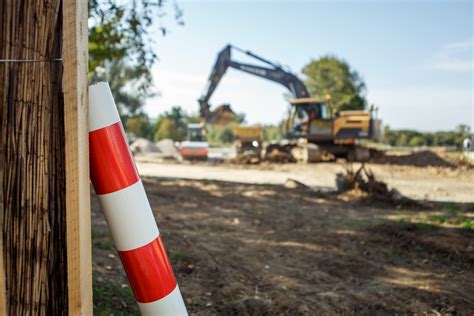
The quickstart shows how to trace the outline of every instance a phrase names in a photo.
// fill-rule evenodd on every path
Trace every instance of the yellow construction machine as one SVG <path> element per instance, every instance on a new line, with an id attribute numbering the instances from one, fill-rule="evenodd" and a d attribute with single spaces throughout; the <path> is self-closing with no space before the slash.
<path id="1" fill-rule="evenodd" d="M 364 161 L 370 157 L 370 152 L 367 148 L 360 146 L 359 141 L 363 139 L 371 139 L 376 140 L 382 137 L 381 121 L 373 116 L 373 111 L 335 111 L 331 108 L 330 95 L 323 100 L 310 97 L 307 89 L 303 82 L 293 74 L 280 66 L 261 57 L 249 51 L 245 51 L 228 44 L 219 54 L 209 77 L 207 88 L 199 100 L 201 117 L 207 122 L 224 124 L 233 118 L 233 112 L 228 104 L 214 111 L 210 110 L 209 100 L 221 79 L 229 67 L 272 81 L 283 85 L 288 88 L 294 97 L 291 103 L 291 109 L 286 126 L 286 138 L 283 142 L 270 144 L 264 151 L 266 156 L 276 151 L 286 153 L 291 156 L 293 160 L 307 162 L 320 161 L 326 157 L 336 158 L 341 157 L 354 161 Z M 242 63 L 231 59 L 231 49 L 240 51 L 270 66 L 270 67 Z"/>
<path id="2" fill-rule="evenodd" d="M 256 161 L 260 161 L 261 159 L 263 139 L 263 131 L 262 127 L 258 126 L 245 126 L 241 125 L 234 128 L 233 132 L 234 134 L 234 143 L 236 150 L 237 156 L 243 156 L 247 157 Z"/>

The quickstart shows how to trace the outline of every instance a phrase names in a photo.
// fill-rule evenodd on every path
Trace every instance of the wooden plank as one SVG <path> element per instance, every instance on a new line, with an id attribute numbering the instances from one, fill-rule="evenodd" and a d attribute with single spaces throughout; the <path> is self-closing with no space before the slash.
<path id="1" fill-rule="evenodd" d="M 91 249 L 90 198 L 89 176 L 88 119 L 87 78 L 88 37 L 87 20 L 87 0 L 63 0 L 63 58 L 64 72 L 63 76 L 65 140 L 66 170 L 66 204 L 68 287 L 68 303 L 69 315 L 92 315 L 92 272 Z"/>

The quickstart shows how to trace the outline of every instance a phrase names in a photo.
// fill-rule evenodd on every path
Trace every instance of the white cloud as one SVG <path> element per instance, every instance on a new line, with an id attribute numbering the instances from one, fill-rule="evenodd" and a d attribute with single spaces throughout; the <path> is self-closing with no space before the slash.
<path id="1" fill-rule="evenodd" d="M 453 43 L 448 44 L 443 47 L 433 56 L 432 65 L 433 68 L 439 70 L 457 72 L 470 72 L 474 70 L 474 43 L 473 39 L 464 41 Z"/>

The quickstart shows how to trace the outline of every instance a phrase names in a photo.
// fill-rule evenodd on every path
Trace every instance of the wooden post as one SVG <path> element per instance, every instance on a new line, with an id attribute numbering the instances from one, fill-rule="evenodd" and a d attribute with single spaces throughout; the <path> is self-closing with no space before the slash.
<path id="1" fill-rule="evenodd" d="M 87 0 L 63 0 L 63 63 L 64 67 L 63 82 L 64 104 L 65 144 L 66 174 L 66 218 L 68 290 L 68 303 L 69 315 L 92 315 L 93 308 L 92 299 L 92 280 L 90 202 L 88 124 L 87 70 L 88 48 Z"/>

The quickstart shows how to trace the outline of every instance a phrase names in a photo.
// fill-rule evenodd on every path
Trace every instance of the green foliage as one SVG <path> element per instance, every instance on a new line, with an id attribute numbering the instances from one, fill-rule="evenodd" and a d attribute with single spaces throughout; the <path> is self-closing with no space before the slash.
<path id="1" fill-rule="evenodd" d="M 462 143 L 465 138 L 469 136 L 470 131 L 468 127 L 461 125 L 453 131 L 433 132 L 420 132 L 413 130 L 391 130 L 387 125 L 385 128 L 385 141 L 389 144 L 393 146 L 454 146 L 460 149 L 462 148 Z"/>
<path id="2" fill-rule="evenodd" d="M 236 115 L 235 122 L 239 124 L 244 124 L 246 121 L 246 117 L 245 113 L 236 113 Z"/>
<path id="3" fill-rule="evenodd" d="M 152 127 L 147 116 L 144 114 L 140 115 L 139 115 L 127 118 L 125 125 L 125 126 L 127 132 L 132 134 L 136 137 L 140 137 L 149 139 L 152 138 Z"/>
<path id="4" fill-rule="evenodd" d="M 408 143 L 409 146 L 421 146 L 425 145 L 425 141 L 423 137 L 421 136 L 415 136 L 411 138 Z"/>
<path id="5" fill-rule="evenodd" d="M 120 60 L 115 61 L 109 61 L 105 62 L 104 67 L 97 68 L 94 73 L 94 81 L 108 81 L 116 104 L 121 115 L 138 115 L 142 114 L 141 109 L 143 106 L 146 99 L 155 95 L 155 93 L 152 87 L 152 80 L 151 73 L 146 69 L 142 68 L 142 66 L 136 67 L 130 66 L 127 62 Z"/>
<path id="6" fill-rule="evenodd" d="M 269 142 L 274 141 L 278 141 L 282 140 L 285 136 L 285 126 L 286 122 L 287 121 L 283 120 L 277 125 L 267 125 L 263 126 L 263 133 L 264 141 Z"/>
<path id="7" fill-rule="evenodd" d="M 217 125 L 206 125 L 207 139 L 208 143 L 212 146 L 216 146 L 229 145 L 233 143 L 234 139 L 233 129 L 239 124 L 236 123 L 231 123 L 225 126 Z"/>
<path id="8" fill-rule="evenodd" d="M 462 228 L 474 230 L 474 220 L 470 219 L 469 219 L 465 220 L 465 221 L 461 223 L 461 226 Z"/>
<path id="9" fill-rule="evenodd" d="M 207 139 L 208 143 L 212 146 L 220 146 L 224 145 L 224 146 L 233 144 L 234 140 L 234 128 L 240 125 L 245 123 L 246 119 L 245 118 L 245 113 L 237 113 L 234 121 L 227 124 L 223 126 L 221 125 L 206 125 Z"/>
<path id="10" fill-rule="evenodd" d="M 150 69 L 157 59 L 157 55 L 152 46 L 156 27 L 160 30 L 162 35 L 166 34 L 167 29 L 162 25 L 162 20 L 170 8 L 165 2 L 160 0 L 155 2 L 145 0 L 131 1 L 105 0 L 106 1 L 88 0 L 89 16 L 88 24 L 89 28 L 89 79 L 96 81 L 108 81 L 117 104 L 123 114 L 127 112 L 133 115 L 138 114 L 146 99 L 154 94 L 152 84 Z M 179 25 L 183 25 L 182 12 L 174 1 L 173 6 L 175 20 Z"/>
<path id="11" fill-rule="evenodd" d="M 186 261 L 190 259 L 190 257 L 185 253 L 178 250 L 178 251 L 171 253 L 170 258 L 172 263 L 178 263 L 176 262 Z"/>
<path id="12" fill-rule="evenodd" d="M 166 138 L 170 138 L 176 141 L 183 141 L 186 135 L 187 125 L 191 120 L 195 120 L 195 116 L 188 116 L 183 110 L 180 106 L 174 106 L 171 110 L 166 112 L 159 116 L 155 124 L 154 131 L 154 140 L 157 141 Z"/>
<path id="13" fill-rule="evenodd" d="M 171 119 L 167 118 L 166 118 L 161 121 L 158 129 L 154 135 L 154 140 L 157 141 L 168 138 L 171 139 L 175 141 L 180 141 L 184 139 L 184 134 L 182 130 L 178 129 L 178 128 L 175 121 Z"/>
<path id="14" fill-rule="evenodd" d="M 326 55 L 317 60 L 313 60 L 304 67 L 302 71 L 306 77 L 306 85 L 309 91 L 310 95 L 324 99 L 329 95 L 331 98 L 330 103 L 334 110 L 360 110 L 366 108 L 366 102 L 365 95 L 366 87 L 364 82 L 357 72 L 350 67 L 348 63 L 334 56 Z"/>
<path id="15" fill-rule="evenodd" d="M 122 285 L 116 281 L 112 282 L 100 281 L 95 277 L 93 277 L 93 286 L 94 308 L 94 315 L 140 315 L 137 304 L 134 299 L 132 291 L 130 287 L 122 287 Z"/>
<path id="16" fill-rule="evenodd" d="M 224 128 L 222 132 L 219 136 L 219 140 L 223 143 L 225 144 L 232 143 L 234 140 L 234 134 L 232 129 L 227 127 L 225 128 Z"/>

